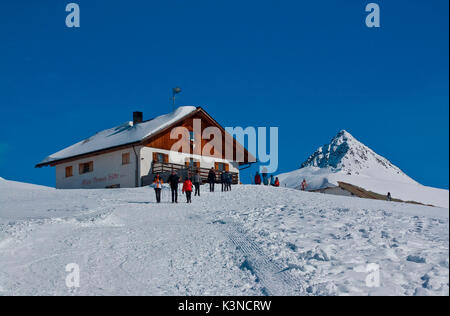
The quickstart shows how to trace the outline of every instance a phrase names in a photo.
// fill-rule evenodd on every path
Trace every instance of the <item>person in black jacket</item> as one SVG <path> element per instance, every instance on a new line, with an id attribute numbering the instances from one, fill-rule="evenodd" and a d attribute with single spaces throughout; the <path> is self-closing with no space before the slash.
<path id="1" fill-rule="evenodd" d="M 172 198 L 172 203 L 178 203 L 177 199 L 178 195 L 178 185 L 180 178 L 176 173 L 175 171 L 172 171 L 172 173 L 169 177 L 168 180 L 169 185 L 170 183 Z"/>
<path id="2" fill-rule="evenodd" d="M 210 192 L 214 192 L 214 186 L 216 178 L 216 175 L 213 167 L 212 167 L 209 172 L 208 175 L 208 181 L 210 185 Z"/>
<path id="3" fill-rule="evenodd" d="M 227 191 L 227 176 L 225 172 L 223 171 L 220 176 L 221 186 L 222 192 Z"/>

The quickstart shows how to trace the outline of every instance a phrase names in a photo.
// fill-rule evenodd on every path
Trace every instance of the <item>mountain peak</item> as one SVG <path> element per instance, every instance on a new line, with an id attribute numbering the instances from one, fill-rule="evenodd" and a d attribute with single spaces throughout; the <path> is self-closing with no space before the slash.
<path id="1" fill-rule="evenodd" d="M 329 143 L 318 148 L 306 161 L 302 163 L 301 168 L 309 167 L 330 168 L 337 172 L 341 171 L 349 175 L 364 175 L 372 177 L 391 177 L 408 182 L 415 182 L 389 161 L 385 158 L 377 154 L 372 150 L 354 137 L 347 130 L 341 130 Z"/>
<path id="2" fill-rule="evenodd" d="M 354 138 L 353 135 L 352 135 L 347 131 L 343 129 L 344 130 L 342 130 L 333 138 L 345 138 L 352 139 Z"/>

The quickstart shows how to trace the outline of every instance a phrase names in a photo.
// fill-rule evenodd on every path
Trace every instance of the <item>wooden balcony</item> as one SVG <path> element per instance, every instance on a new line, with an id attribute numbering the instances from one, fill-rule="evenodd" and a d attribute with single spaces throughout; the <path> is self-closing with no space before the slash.
<path id="1" fill-rule="evenodd" d="M 182 178 L 187 177 L 191 177 L 198 171 L 203 183 L 206 183 L 210 169 L 193 166 L 187 166 L 178 164 L 158 162 L 152 162 L 151 173 L 147 176 L 142 177 L 142 185 L 148 185 L 152 183 L 154 177 L 158 172 L 162 177 L 165 182 L 173 170 Z M 239 174 L 234 172 L 229 172 L 232 178 L 232 184 L 239 184 Z M 218 170 L 215 170 L 216 176 L 216 183 L 220 183 L 220 177 L 222 172 Z"/>

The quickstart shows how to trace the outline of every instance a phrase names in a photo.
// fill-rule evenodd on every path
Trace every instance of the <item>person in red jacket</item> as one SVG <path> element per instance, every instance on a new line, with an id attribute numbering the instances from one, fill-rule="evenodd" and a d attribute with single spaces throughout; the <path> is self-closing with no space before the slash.
<path id="1" fill-rule="evenodd" d="M 301 190 L 304 191 L 305 191 L 308 185 L 307 184 L 306 179 L 303 179 L 302 183 L 301 184 Z"/>
<path id="2" fill-rule="evenodd" d="M 255 177 L 254 181 L 255 185 L 261 185 L 261 177 L 258 171 L 255 176 Z"/>
<path id="3" fill-rule="evenodd" d="M 188 178 L 186 178 L 183 184 L 182 190 L 182 193 L 186 193 L 187 203 L 192 203 L 191 197 L 192 193 L 192 185 L 193 187 L 191 180 Z"/>
<path id="4" fill-rule="evenodd" d="M 278 177 L 276 177 L 274 184 L 275 187 L 279 187 L 280 185 L 280 183 Z"/>

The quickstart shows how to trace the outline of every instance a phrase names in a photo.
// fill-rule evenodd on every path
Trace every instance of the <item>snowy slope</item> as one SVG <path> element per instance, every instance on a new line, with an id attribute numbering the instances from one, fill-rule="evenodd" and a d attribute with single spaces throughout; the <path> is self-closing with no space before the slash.
<path id="1" fill-rule="evenodd" d="M 332 139 L 330 143 L 321 147 L 302 164 L 300 169 L 287 173 L 278 176 L 282 186 L 293 188 L 299 188 L 302 180 L 306 179 L 308 186 L 308 190 L 315 190 L 338 185 L 338 181 L 349 183 L 377 193 L 385 195 L 388 191 L 396 198 L 407 201 L 413 201 L 449 208 L 449 191 L 430 187 L 423 186 L 408 176 L 399 168 L 357 140 L 347 131 L 341 131 Z"/>
<path id="2" fill-rule="evenodd" d="M 7 190 L 12 190 L 10 191 L 17 190 L 25 189 L 28 190 L 43 190 L 47 189 L 49 190 L 53 190 L 52 188 L 38 185 L 20 182 L 7 180 L 1 177 L 0 178 L 0 188 L 4 193 L 6 189 Z"/>
<path id="3" fill-rule="evenodd" d="M 168 192 L 163 192 L 163 204 L 155 204 L 154 191 L 148 188 L 107 190 L 73 190 L 67 191 L 18 189 L 14 196 L 0 187 L 0 295 L 271 295 L 449 295 L 449 217 L 448 210 L 408 204 L 342 197 L 262 186 L 233 186 L 233 192 L 202 192 L 201 198 L 195 197 L 192 204 L 181 203 L 176 205 L 167 203 Z M 68 289 L 65 285 L 65 265 L 76 262 L 80 267 L 80 289 Z M 365 268 L 369 262 L 380 266 L 380 287 L 367 287 L 365 281 L 367 275 Z M 30 204 L 30 191 L 42 193 L 33 196 L 34 204 Z"/>
<path id="4" fill-rule="evenodd" d="M 191 113 L 197 109 L 193 106 L 183 106 L 176 109 L 174 112 L 160 116 L 151 120 L 140 123 L 134 126 L 132 120 L 116 127 L 102 131 L 88 138 L 49 156 L 39 163 L 41 164 L 46 163 L 96 151 L 117 146 L 133 143 L 141 140 L 154 134 Z"/>

